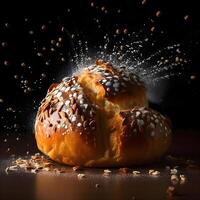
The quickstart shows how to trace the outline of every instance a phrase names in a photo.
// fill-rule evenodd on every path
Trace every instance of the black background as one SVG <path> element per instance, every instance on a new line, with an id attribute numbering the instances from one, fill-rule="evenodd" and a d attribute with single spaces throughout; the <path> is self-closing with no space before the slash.
<path id="1" fill-rule="evenodd" d="M 200 52 L 200 48 L 199 44 L 200 38 L 200 16 L 198 8 L 198 1 L 171 1 L 165 0 L 159 1 L 147 0 L 145 3 L 140 0 L 106 1 L 77 1 L 66 1 L 65 5 L 58 3 L 42 5 L 36 3 L 27 5 L 27 3 L 20 6 L 10 5 L 2 5 L 0 8 L 0 75 L 0 97 L 1 101 L 0 106 L 0 130 L 1 134 L 11 132 L 14 134 L 33 133 L 33 127 L 34 119 L 39 103 L 45 95 L 47 90 L 51 83 L 59 80 L 73 68 L 71 64 L 70 60 L 76 53 L 80 53 L 80 49 L 73 50 L 77 43 L 76 36 L 83 41 L 88 41 L 88 45 L 91 49 L 101 44 L 103 37 L 106 33 L 111 36 L 115 34 L 117 29 L 123 30 L 126 29 L 130 32 L 141 29 L 146 23 L 146 35 L 151 34 L 150 27 L 155 26 L 155 31 L 152 36 L 156 43 L 155 47 L 143 49 L 144 54 L 149 55 L 159 49 L 175 43 L 180 43 L 189 63 L 185 64 L 182 76 L 173 78 L 167 81 L 168 86 L 164 94 L 160 100 L 152 102 L 152 106 L 164 114 L 168 115 L 172 120 L 173 125 L 175 129 L 199 129 L 200 97 L 200 86 L 199 82 L 200 66 L 199 56 Z M 160 81 L 153 87 L 155 97 L 158 92 L 160 84 Z M 24 80 L 28 80 L 27 87 L 21 88 Z M 156 11 L 161 10 L 161 16 L 156 18 Z M 62 42 L 56 46 L 59 37 L 62 37 Z M 164 34 L 160 37 L 160 30 L 164 30 Z M 187 15 L 189 16 L 186 21 L 183 17 Z M 71 39 L 75 34 L 75 39 Z M 47 48 L 42 51 L 42 47 Z M 51 51 L 52 47 L 56 51 Z M 28 87 L 31 91 L 26 91 Z M 96 23 L 97 18 L 100 22 Z"/>

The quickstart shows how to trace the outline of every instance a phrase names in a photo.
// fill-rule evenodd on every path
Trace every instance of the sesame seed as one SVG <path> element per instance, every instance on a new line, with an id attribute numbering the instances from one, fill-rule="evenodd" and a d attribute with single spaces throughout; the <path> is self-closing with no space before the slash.
<path id="1" fill-rule="evenodd" d="M 93 110 L 90 110 L 90 115 L 92 118 L 94 114 Z"/>
<path id="2" fill-rule="evenodd" d="M 65 82 L 66 82 L 70 80 L 70 77 L 66 77 L 61 80 Z"/>
<path id="3" fill-rule="evenodd" d="M 65 104 L 67 107 L 70 103 L 70 100 L 66 100 Z"/>
<path id="4" fill-rule="evenodd" d="M 83 97 L 82 93 L 81 95 L 80 93 L 77 98 L 78 98 L 78 100 L 82 99 Z"/>
<path id="5" fill-rule="evenodd" d="M 128 81 L 130 80 L 126 77 L 123 77 L 123 80 Z"/>
<path id="6" fill-rule="evenodd" d="M 84 108 L 87 109 L 88 108 L 88 104 L 83 104 Z"/>
<path id="7" fill-rule="evenodd" d="M 119 83 L 117 82 L 113 84 L 114 89 L 115 88 L 118 88 L 119 87 Z"/>
<path id="8" fill-rule="evenodd" d="M 68 92 L 70 89 L 70 87 L 67 87 L 65 91 L 66 92 Z"/>
<path id="9" fill-rule="evenodd" d="M 60 91 L 64 92 L 66 89 L 65 85 L 64 87 L 61 88 Z"/>
<path id="10" fill-rule="evenodd" d="M 106 88 L 106 91 L 109 92 L 112 90 L 110 88 Z"/>
<path id="11" fill-rule="evenodd" d="M 87 68 L 90 70 L 94 69 L 94 66 L 92 65 Z"/>
<path id="12" fill-rule="evenodd" d="M 84 121 L 84 117 L 85 116 L 81 115 L 81 120 Z"/>
<path id="13" fill-rule="evenodd" d="M 57 98 L 61 97 L 62 93 L 63 92 L 57 92 L 59 93 L 55 96 L 59 97 Z"/>
<path id="14" fill-rule="evenodd" d="M 76 89 L 77 88 L 73 87 L 72 86 L 71 91 L 75 91 Z"/>
<path id="15" fill-rule="evenodd" d="M 105 78 L 109 79 L 112 79 L 112 76 L 108 76 Z"/>
<path id="16" fill-rule="evenodd" d="M 110 85 L 111 87 L 111 82 L 106 82 L 105 85 L 109 87 Z"/>
<path id="17" fill-rule="evenodd" d="M 139 119 L 137 121 L 138 126 L 140 126 L 144 125 L 144 121 Z"/>
<path id="18" fill-rule="evenodd" d="M 152 129 L 155 129 L 155 126 L 151 121 L 150 126 Z"/>
<path id="19" fill-rule="evenodd" d="M 154 118 L 156 118 L 158 117 L 154 114 L 153 113 Z"/>
<path id="20" fill-rule="evenodd" d="M 138 111 L 136 113 L 136 117 L 138 117 L 141 113 Z"/>
<path id="21" fill-rule="evenodd" d="M 79 103 L 80 101 L 80 104 L 82 104 L 84 103 L 84 99 L 80 99 Z"/>
<path id="22" fill-rule="evenodd" d="M 74 104 L 75 102 L 74 98 L 70 98 L 72 106 Z"/>
<path id="23" fill-rule="evenodd" d="M 57 90 L 53 90 L 55 91 L 52 93 L 56 95 L 59 91 Z"/>
<path id="24" fill-rule="evenodd" d="M 84 121 L 83 123 L 83 127 L 86 127 L 87 125 L 87 121 Z"/>
<path id="25" fill-rule="evenodd" d="M 72 122 L 75 122 L 76 120 L 76 116 L 73 115 L 71 119 Z"/>
<path id="26" fill-rule="evenodd" d="M 71 113 L 69 109 L 66 109 L 66 113 L 69 115 Z"/>
<path id="27" fill-rule="evenodd" d="M 77 97 L 77 93 L 74 93 L 73 96 L 75 99 Z"/>
<path id="28" fill-rule="evenodd" d="M 76 125 L 79 127 L 83 126 L 82 125 L 80 122 Z"/>

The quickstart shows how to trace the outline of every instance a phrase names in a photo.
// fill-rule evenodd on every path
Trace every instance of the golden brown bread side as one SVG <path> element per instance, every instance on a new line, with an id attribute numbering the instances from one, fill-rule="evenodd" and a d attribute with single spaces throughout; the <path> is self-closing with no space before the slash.
<path id="1" fill-rule="evenodd" d="M 50 87 L 46 96 L 42 102 L 37 114 L 35 124 L 35 136 L 38 148 L 52 159 L 56 161 L 70 165 L 76 165 L 92 167 L 101 167 L 130 166 L 148 163 L 158 159 L 166 152 L 170 144 L 171 138 L 171 129 L 168 120 L 159 113 L 148 108 L 148 102 L 144 85 L 137 76 L 121 68 L 115 68 L 108 63 L 98 60 L 95 64 L 83 69 L 72 76 L 64 78 L 62 82 L 58 84 L 54 84 Z"/>

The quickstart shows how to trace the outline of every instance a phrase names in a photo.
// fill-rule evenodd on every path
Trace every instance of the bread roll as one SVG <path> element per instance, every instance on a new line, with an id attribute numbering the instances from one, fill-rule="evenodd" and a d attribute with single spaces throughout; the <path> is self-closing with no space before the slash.
<path id="1" fill-rule="evenodd" d="M 160 158 L 167 150 L 170 144 L 171 138 L 171 130 L 169 120 L 164 117 L 159 113 L 148 108 L 148 103 L 145 86 L 136 75 L 129 73 L 126 69 L 113 67 L 112 65 L 99 59 L 95 64 L 80 70 L 71 77 L 64 78 L 61 83 L 51 85 L 46 96 L 42 102 L 37 114 L 35 124 L 35 136 L 38 148 L 53 160 L 73 166 L 77 165 L 89 167 L 111 167 L 132 166 L 152 162 Z"/>

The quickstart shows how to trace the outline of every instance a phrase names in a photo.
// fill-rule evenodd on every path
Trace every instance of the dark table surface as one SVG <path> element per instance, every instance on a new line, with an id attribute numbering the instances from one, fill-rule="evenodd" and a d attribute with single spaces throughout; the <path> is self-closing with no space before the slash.
<path id="1" fill-rule="evenodd" d="M 137 199 L 162 199 L 200 199 L 200 167 L 199 163 L 200 153 L 200 132 L 196 131 L 176 131 L 174 137 L 172 146 L 169 153 L 172 157 L 168 157 L 153 165 L 143 166 L 130 169 L 129 173 L 125 173 L 119 172 L 119 169 L 111 169 L 111 174 L 108 176 L 103 176 L 104 169 L 83 169 L 83 171 L 78 171 L 74 172 L 71 167 L 63 166 L 67 169 L 65 173 L 45 172 L 32 173 L 28 171 L 21 170 L 5 172 L 6 167 L 12 165 L 12 161 L 20 157 L 27 159 L 36 152 L 38 152 L 35 144 L 33 135 L 29 136 L 24 136 L 20 138 L 9 137 L 5 138 L 1 138 L 0 147 L 0 200 L 30 199 L 47 200 L 79 199 L 83 200 L 88 199 L 131 199 L 129 200 Z M 171 182 L 170 168 L 176 168 L 178 172 L 177 176 L 184 174 L 186 178 L 185 183 L 178 182 L 177 184 Z M 159 171 L 161 175 L 153 176 L 148 173 L 151 168 Z M 171 196 L 166 192 L 169 186 L 173 186 L 175 190 Z M 142 173 L 137 176 L 132 175 L 132 170 L 138 170 Z M 78 173 L 84 173 L 86 177 L 81 179 L 77 178 Z"/>

